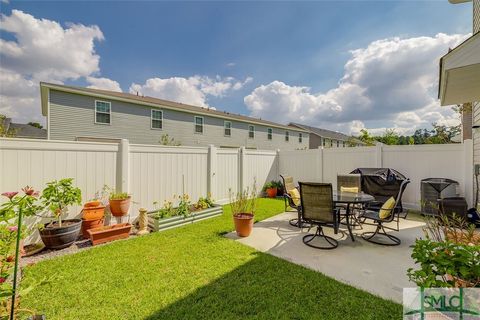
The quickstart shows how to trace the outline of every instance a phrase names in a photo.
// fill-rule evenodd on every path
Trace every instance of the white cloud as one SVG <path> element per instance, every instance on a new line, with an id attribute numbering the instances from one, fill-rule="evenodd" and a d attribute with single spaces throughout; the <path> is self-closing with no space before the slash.
<path id="1" fill-rule="evenodd" d="M 441 123 L 458 123 L 458 118 L 450 108 L 439 106 L 436 95 L 438 76 L 438 61 L 441 56 L 464 39 L 466 35 L 454 35 L 438 34 L 434 37 L 392 38 L 372 42 L 365 48 L 351 51 L 352 56 L 345 65 L 345 72 L 337 87 L 324 93 L 312 93 L 310 88 L 291 86 L 279 81 L 274 81 L 269 84 L 258 87 L 249 95 L 243 99 L 252 116 L 265 118 L 283 123 L 291 121 L 303 122 L 308 124 L 356 133 L 362 125 L 375 128 L 394 127 L 399 132 L 411 131 L 417 127 L 425 127 L 434 121 Z"/>
<path id="2" fill-rule="evenodd" d="M 40 81 L 60 83 L 67 80 L 74 80 L 99 73 L 99 62 L 100 58 L 95 52 L 94 41 L 103 41 L 104 37 L 98 26 L 85 26 L 81 24 L 67 24 L 65 28 L 57 22 L 46 19 L 38 19 L 31 15 L 18 10 L 13 10 L 10 16 L 2 14 L 0 18 L 0 30 L 13 36 L 14 40 L 0 40 L 1 69 L 0 108 L 0 113 L 4 113 L 20 122 L 44 120 L 40 114 L 39 90 L 38 85 Z"/>
<path id="3" fill-rule="evenodd" d="M 88 76 L 90 77 L 86 77 L 87 82 L 91 85 L 87 86 L 88 88 L 97 89 L 109 90 L 111 91 L 122 92 L 122 90 L 118 82 L 110 79 L 108 78 L 98 78 L 92 77 Z"/>
<path id="4" fill-rule="evenodd" d="M 239 90 L 246 84 L 252 81 L 252 77 L 247 77 L 243 82 L 231 77 L 223 77 L 217 76 L 214 78 L 196 75 L 188 78 L 181 77 L 163 78 L 151 78 L 146 80 L 144 84 L 140 84 L 132 83 L 129 91 L 134 94 L 138 93 L 144 95 L 193 105 L 201 107 L 208 107 L 208 96 L 217 97 L 223 97 L 229 92 Z"/>

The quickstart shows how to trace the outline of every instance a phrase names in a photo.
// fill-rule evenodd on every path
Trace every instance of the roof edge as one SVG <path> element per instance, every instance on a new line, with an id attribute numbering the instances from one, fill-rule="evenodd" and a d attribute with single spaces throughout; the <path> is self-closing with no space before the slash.
<path id="1" fill-rule="evenodd" d="M 48 113 L 49 95 L 49 90 L 53 89 L 58 91 L 77 94 L 97 97 L 126 102 L 134 104 L 173 110 L 194 114 L 199 114 L 213 117 L 241 122 L 256 124 L 268 127 L 271 127 L 283 129 L 294 129 L 300 132 L 309 133 L 309 131 L 301 128 L 293 128 L 290 126 L 268 121 L 263 122 L 262 120 L 240 115 L 241 117 L 245 117 L 245 120 L 239 119 L 235 117 L 229 117 L 228 112 L 225 115 L 213 114 L 201 107 L 152 97 L 149 97 L 160 101 L 158 103 L 142 101 L 132 98 L 124 97 L 120 97 L 108 94 L 108 90 L 100 90 L 103 92 L 93 92 L 84 90 L 80 87 L 68 86 L 44 82 L 40 82 L 42 114 L 47 117 Z M 197 111 L 183 110 L 173 104 L 178 104 L 200 109 Z"/>

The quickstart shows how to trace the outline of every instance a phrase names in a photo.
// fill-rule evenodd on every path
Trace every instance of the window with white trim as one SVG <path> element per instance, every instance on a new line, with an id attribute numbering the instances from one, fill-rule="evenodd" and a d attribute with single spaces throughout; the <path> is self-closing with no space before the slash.
<path id="1" fill-rule="evenodd" d="M 340 143 L 337 139 L 336 145 L 337 143 L 337 149 L 339 147 L 339 143 Z"/>
<path id="2" fill-rule="evenodd" d="M 255 135 L 255 127 L 253 125 L 249 125 L 248 128 L 248 136 L 250 139 L 254 139 Z"/>
<path id="3" fill-rule="evenodd" d="M 194 119 L 195 129 L 195 133 L 199 134 L 203 134 L 204 130 L 204 118 L 200 116 L 195 116 Z"/>
<path id="4" fill-rule="evenodd" d="M 231 135 L 231 131 L 232 125 L 231 121 L 224 121 L 224 135 L 230 137 Z"/>
<path id="5" fill-rule="evenodd" d="M 163 127 L 163 114 L 162 110 L 152 109 L 151 110 L 151 128 L 154 129 L 162 129 Z"/>
<path id="6" fill-rule="evenodd" d="M 273 130 L 272 128 L 268 128 L 267 131 L 267 138 L 268 140 L 272 140 L 273 136 Z"/>
<path id="7" fill-rule="evenodd" d="M 95 100 L 95 123 L 100 124 L 111 124 L 111 102 L 99 101 Z"/>
<path id="8" fill-rule="evenodd" d="M 289 142 L 289 131 L 286 131 L 285 134 L 285 141 L 288 142 Z"/>
<path id="9" fill-rule="evenodd" d="M 298 142 L 301 143 L 302 143 L 303 139 L 303 137 L 302 133 L 299 133 L 299 137 Z"/>

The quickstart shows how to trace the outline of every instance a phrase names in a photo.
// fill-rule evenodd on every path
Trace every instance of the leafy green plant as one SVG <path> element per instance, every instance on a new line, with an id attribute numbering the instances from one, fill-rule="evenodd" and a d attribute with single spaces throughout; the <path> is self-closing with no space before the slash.
<path id="1" fill-rule="evenodd" d="M 154 217 L 158 219 L 158 218 L 161 219 L 171 217 L 175 215 L 176 211 L 173 207 L 173 203 L 170 201 L 165 200 L 162 207 L 158 209 L 158 201 L 153 202 L 156 212 L 154 213 Z"/>
<path id="2" fill-rule="evenodd" d="M 57 220 L 60 227 L 62 226 L 62 216 L 67 212 L 68 206 L 77 204 L 77 205 L 81 204 L 81 190 L 78 188 L 73 186 L 73 178 L 65 178 L 67 179 L 55 180 L 47 183 L 47 187 L 43 190 L 41 198 L 43 200 L 43 204 L 51 213 Z"/>
<path id="3" fill-rule="evenodd" d="M 234 193 L 230 188 L 229 191 L 230 206 L 233 215 L 245 213 L 249 213 L 254 214 L 256 209 L 257 201 L 257 196 L 256 179 L 252 186 L 245 189 L 236 193 Z"/>
<path id="4" fill-rule="evenodd" d="M 188 194 L 184 194 L 182 195 L 178 196 L 179 202 L 178 206 L 176 210 L 176 215 L 181 215 L 185 217 L 186 217 L 190 214 L 190 210 L 191 204 L 190 199 Z"/>
<path id="5" fill-rule="evenodd" d="M 125 200 L 131 197 L 130 196 L 128 193 L 124 192 L 116 193 L 118 192 L 111 192 L 109 196 L 109 199 L 112 200 Z"/>
<path id="6" fill-rule="evenodd" d="M 433 241 L 429 239 L 421 239 L 416 241 L 413 250 L 412 257 L 416 263 L 421 267 L 417 270 L 409 268 L 407 272 L 409 279 L 422 287 L 454 287 L 464 285 L 475 287 L 480 287 L 480 245 L 473 245 L 459 244 L 448 240 L 439 242 Z"/>
<path id="7" fill-rule="evenodd" d="M 198 201 L 194 204 L 194 208 L 197 210 L 202 210 L 213 207 L 214 206 L 214 202 L 212 198 L 211 200 L 211 193 L 207 194 L 207 197 L 200 197 Z"/>
<path id="8" fill-rule="evenodd" d="M 438 218 L 427 218 L 426 225 L 423 230 L 426 239 L 417 239 L 413 248 L 412 257 L 417 265 L 419 265 L 419 269 L 409 268 L 407 271 L 410 280 L 423 287 L 437 287 L 480 286 L 480 237 L 476 234 L 474 225 L 469 225 L 464 218 L 454 215 L 450 217 L 442 215 Z"/>
<path id="9" fill-rule="evenodd" d="M 265 184 L 263 188 L 264 193 L 267 189 L 276 188 L 277 186 L 276 181 L 272 181 L 274 180 L 271 181 L 266 183 Z"/>

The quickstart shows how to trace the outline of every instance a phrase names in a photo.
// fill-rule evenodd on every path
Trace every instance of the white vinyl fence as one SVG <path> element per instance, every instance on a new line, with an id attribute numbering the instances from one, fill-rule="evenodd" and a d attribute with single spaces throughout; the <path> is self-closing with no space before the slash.
<path id="1" fill-rule="evenodd" d="M 462 144 L 409 146 L 385 146 L 288 151 L 275 151 L 239 149 L 224 149 L 213 147 L 175 147 L 129 144 L 126 139 L 118 143 L 103 143 L 0 138 L 0 192 L 15 191 L 27 185 L 41 191 L 48 181 L 69 177 L 75 179 L 75 184 L 81 189 L 84 201 L 91 199 L 105 184 L 119 191 L 131 193 L 134 201 L 128 220 L 132 221 L 136 217 L 139 207 L 152 208 L 154 200 L 161 203 L 183 193 L 189 194 L 193 201 L 210 193 L 215 200 L 222 202 L 228 200 L 229 190 L 236 192 L 252 185 L 255 179 L 259 192 L 266 181 L 279 180 L 279 174 L 292 175 L 296 181 L 331 182 L 336 188 L 336 176 L 340 173 L 348 173 L 359 167 L 388 167 L 396 169 L 412 180 L 405 194 L 404 203 L 418 208 L 420 200 L 420 180 L 431 177 L 445 177 L 459 181 L 461 194 L 472 204 L 473 182 L 473 160 L 471 139 Z M 70 217 L 78 216 L 80 208 L 72 208 Z"/>
<path id="2" fill-rule="evenodd" d="M 294 177 L 296 181 L 329 182 L 336 188 L 336 175 L 348 173 L 357 168 L 379 167 L 392 168 L 410 178 L 411 182 L 404 195 L 404 202 L 408 207 L 416 208 L 420 207 L 420 183 L 422 179 L 436 177 L 448 178 L 458 181 L 460 194 L 466 197 L 469 205 L 473 205 L 473 149 L 471 140 L 467 140 L 463 144 L 429 145 L 395 146 L 379 145 L 372 147 L 338 148 L 291 151 L 279 151 L 279 174 L 286 174 Z"/>

